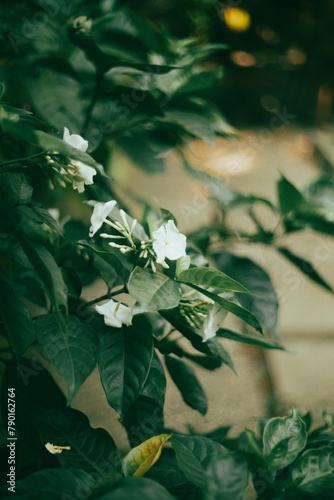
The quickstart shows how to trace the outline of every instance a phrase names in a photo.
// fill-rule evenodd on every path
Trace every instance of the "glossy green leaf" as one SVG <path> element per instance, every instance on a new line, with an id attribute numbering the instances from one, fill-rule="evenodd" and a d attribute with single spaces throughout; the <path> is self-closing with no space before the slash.
<path id="1" fill-rule="evenodd" d="M 139 267 L 136 267 L 130 276 L 128 284 L 128 289 L 131 296 L 137 300 L 140 304 L 142 311 L 153 311 L 169 309 L 176 307 L 179 303 L 181 294 L 177 283 L 166 276 L 159 272 L 154 273 L 150 270 Z"/>
<path id="2" fill-rule="evenodd" d="M 266 338 L 244 333 L 235 329 L 220 328 L 216 333 L 220 338 L 225 338 L 249 345 L 253 345 L 258 346 L 264 348 L 271 349 L 286 350 L 283 346 L 278 343 L 273 341 Z"/>
<path id="3" fill-rule="evenodd" d="M 163 407 L 157 399 L 141 394 L 136 400 L 134 404 L 127 411 L 122 420 L 122 424 L 126 431 L 130 447 L 138 446 L 144 440 L 148 439 L 164 431 L 164 422 Z"/>
<path id="4" fill-rule="evenodd" d="M 44 444 L 50 443 L 56 446 L 69 446 L 71 450 L 63 450 L 59 456 L 69 469 L 81 469 L 95 477 L 106 477 L 116 472 L 120 472 L 121 464 L 118 452 L 115 444 L 108 432 L 101 428 L 92 428 L 86 415 L 77 410 L 68 408 L 50 410 L 36 418 L 36 427 L 41 439 Z"/>
<path id="5" fill-rule="evenodd" d="M 122 418 L 129 409 L 135 402 L 143 390 L 149 372 L 153 354 L 153 338 L 150 324 L 143 316 L 135 316 L 133 319 L 133 325 L 119 329 L 106 328 L 100 335 L 100 347 L 99 366 L 101 381 L 109 404 L 119 413 Z"/>
<path id="6" fill-rule="evenodd" d="M 12 347 L 17 358 L 23 355 L 28 348 L 35 340 L 35 329 L 29 309 L 24 303 L 20 301 L 9 284 L 2 280 L 0 280 L 0 293 L 1 297 L 0 304 L 0 313 L 7 332 L 10 344 Z"/>
<path id="7" fill-rule="evenodd" d="M 227 252 L 220 252 L 213 255 L 213 260 L 215 265 L 220 271 L 227 272 L 231 277 L 239 282 L 252 292 L 252 294 L 238 296 L 238 299 L 242 306 L 249 310 L 258 318 L 261 324 L 273 338 L 277 338 L 277 328 L 279 305 L 278 298 L 269 276 L 265 270 L 251 260 L 246 257 L 239 257 Z"/>
<path id="8" fill-rule="evenodd" d="M 68 387 L 68 405 L 72 401 L 77 391 L 96 366 L 98 350 L 98 342 L 94 331 L 91 326 L 80 321 L 77 317 L 72 315 L 64 316 L 62 320 L 56 315 L 50 314 L 37 318 L 35 325 L 37 339 L 47 357 L 51 360 L 55 368 L 66 380 Z"/>
<path id="9" fill-rule="evenodd" d="M 331 292 L 333 292 L 332 288 L 327 282 L 316 270 L 313 266 L 308 260 L 298 256 L 285 247 L 278 247 L 277 250 L 288 260 L 293 264 L 304 274 L 310 279 L 314 282 L 318 284 Z"/>
<path id="10" fill-rule="evenodd" d="M 179 390 L 185 403 L 192 408 L 198 411 L 203 415 L 207 414 L 208 404 L 207 399 L 204 391 L 196 376 L 195 372 L 191 366 L 176 358 L 170 356 L 166 356 L 165 359 L 166 366 L 173 381 Z"/>
<path id="11" fill-rule="evenodd" d="M 160 403 L 161 407 L 163 407 L 165 398 L 166 388 L 166 378 L 164 368 L 156 352 L 154 350 L 150 368 L 150 370 L 141 394 L 148 397 L 155 399 Z"/>
<path id="12" fill-rule="evenodd" d="M 294 409 L 290 417 L 280 418 L 273 418 L 266 424 L 263 435 L 264 453 L 267 458 L 267 461 L 272 470 L 278 470 L 283 468 L 293 462 L 306 445 L 307 437 L 307 433 L 305 423 Z"/>
<path id="13" fill-rule="evenodd" d="M 71 498 L 77 498 L 78 490 L 86 497 L 90 496 L 93 490 L 95 482 L 91 476 L 82 470 L 58 469 L 44 469 L 33 473 L 20 480 L 16 484 L 16 492 L 21 496 L 28 495 L 28 498 L 37 498 L 40 500 L 50 500 L 68 497 Z"/>
<path id="14" fill-rule="evenodd" d="M 61 271 L 50 252 L 46 248 L 31 242 L 29 238 L 20 231 L 17 233 L 17 237 L 26 255 L 42 281 L 52 304 L 59 310 L 63 310 L 67 311 L 67 289 Z"/>
<path id="15" fill-rule="evenodd" d="M 163 411 L 166 389 L 166 381 L 165 372 L 158 355 L 154 352 L 149 372 L 145 384 L 139 397 L 126 413 L 122 421 L 123 425 L 126 429 L 129 441 L 131 447 L 139 445 L 140 443 L 149 438 L 162 433 L 164 425 Z"/>
<path id="16" fill-rule="evenodd" d="M 181 469 L 189 481 L 202 488 L 205 488 L 206 476 L 206 471 L 208 468 L 211 461 L 217 459 L 224 457 L 228 452 L 223 446 L 207 438 L 200 436 L 190 436 L 178 434 L 173 436 L 172 441 L 172 445 L 175 451 L 178 464 Z"/>
<path id="17" fill-rule="evenodd" d="M 319 495 L 323 492 L 327 491 L 330 487 L 334 488 L 334 450 L 333 446 L 324 446 L 317 449 L 309 449 L 304 452 L 292 466 L 292 479 L 295 481 L 300 480 L 298 487 L 298 489 L 305 493 Z"/>
<path id="18" fill-rule="evenodd" d="M 177 280 L 178 281 L 190 285 L 194 284 L 195 285 L 208 287 L 214 288 L 222 292 L 238 292 L 250 294 L 249 290 L 239 283 L 222 272 L 218 270 L 212 268 L 202 267 L 195 267 L 181 272 Z"/>
<path id="19" fill-rule="evenodd" d="M 248 468 L 245 462 L 236 455 L 228 454 L 211 462 L 206 472 L 206 486 L 204 493 L 203 500 L 243 500 L 248 482 Z"/>
<path id="20" fill-rule="evenodd" d="M 144 475 L 157 461 L 160 458 L 162 449 L 166 442 L 171 438 L 172 434 L 160 434 L 152 437 L 131 450 L 123 459 L 122 468 L 125 477 L 132 476 L 138 477 Z"/>

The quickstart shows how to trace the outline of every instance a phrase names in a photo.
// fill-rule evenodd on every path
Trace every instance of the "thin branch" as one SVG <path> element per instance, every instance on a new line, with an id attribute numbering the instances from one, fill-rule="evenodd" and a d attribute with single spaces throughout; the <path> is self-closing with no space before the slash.
<path id="1" fill-rule="evenodd" d="M 7 165 L 20 163 L 34 159 L 38 157 L 47 155 L 48 152 L 46 151 L 42 151 L 44 152 L 37 153 L 37 154 L 26 157 L 10 160 L 3 162 L 0 163 L 0 168 Z"/>
<path id="2" fill-rule="evenodd" d="M 125 287 L 121 289 L 113 292 L 108 293 L 102 296 L 87 302 L 86 303 L 84 307 L 90 307 L 90 306 L 102 301 L 105 300 L 109 299 L 117 295 L 119 295 L 127 291 L 126 287 Z"/>

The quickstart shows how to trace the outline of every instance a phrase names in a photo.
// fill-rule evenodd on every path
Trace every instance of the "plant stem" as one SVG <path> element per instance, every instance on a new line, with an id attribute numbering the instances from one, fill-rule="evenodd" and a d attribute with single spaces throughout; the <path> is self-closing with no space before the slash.
<path id="1" fill-rule="evenodd" d="M 86 113 L 85 120 L 81 131 L 81 135 L 85 134 L 86 133 L 91 120 L 93 111 L 97 101 L 98 97 L 99 90 L 103 80 L 103 73 L 98 72 L 96 75 L 95 86 L 94 86 L 92 98 L 87 108 Z"/>
<path id="2" fill-rule="evenodd" d="M 114 291 L 115 292 L 110 292 L 102 296 L 87 302 L 86 301 L 85 307 L 90 307 L 90 306 L 102 301 L 105 300 L 109 299 L 114 296 L 118 295 L 127 291 L 126 287 L 123 287 L 122 289 Z"/>
<path id="3" fill-rule="evenodd" d="M 3 162 L 0 163 L 0 168 L 6 165 L 19 163 L 31 160 L 32 159 L 42 156 L 45 156 L 47 153 L 47 151 L 42 151 L 44 152 L 37 153 L 37 154 L 26 157 L 10 160 Z"/>

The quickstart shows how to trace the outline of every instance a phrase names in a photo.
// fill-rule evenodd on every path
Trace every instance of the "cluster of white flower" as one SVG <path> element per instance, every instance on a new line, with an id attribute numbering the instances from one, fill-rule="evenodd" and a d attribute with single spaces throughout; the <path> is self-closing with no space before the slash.
<path id="1" fill-rule="evenodd" d="M 153 271 L 156 271 L 155 262 L 168 269 L 167 259 L 173 261 L 186 256 L 186 236 L 180 233 L 173 220 L 169 220 L 152 233 L 152 239 L 140 242 L 140 249 L 133 240 L 133 232 L 137 224 L 135 219 L 129 225 L 128 216 L 123 210 L 119 211 L 122 222 L 114 218 L 111 214 L 117 203 L 114 199 L 104 203 L 93 201 L 86 202 L 93 207 L 89 234 L 92 238 L 104 224 L 111 226 L 118 234 L 101 233 L 100 237 L 108 239 L 120 239 L 125 241 L 122 245 L 110 240 L 109 245 L 120 250 L 124 254 L 132 251 L 137 253 L 140 258 L 147 259 L 147 264 L 151 265 Z M 226 316 L 227 311 L 209 299 L 205 299 L 200 302 L 184 300 L 180 307 L 180 311 L 190 325 L 198 330 L 204 342 L 215 336 L 219 326 Z M 106 325 L 119 328 L 123 325 L 130 326 L 132 322 L 133 313 L 130 307 L 112 299 L 100 306 L 96 306 L 96 311 L 104 316 L 104 321 Z M 61 172 L 67 180 L 71 181 L 74 189 L 77 189 L 79 193 L 83 193 L 85 185 L 93 185 L 93 178 L 96 172 L 94 168 L 80 161 L 71 159 L 69 164 Z M 88 147 L 88 142 L 79 135 L 70 133 L 65 126 L 63 140 L 68 144 L 85 153 Z"/>
<path id="2" fill-rule="evenodd" d="M 84 186 L 93 184 L 93 178 L 96 174 L 96 170 L 92 167 L 78 160 L 71 159 L 67 167 L 67 174 L 71 175 L 73 188 L 78 190 L 79 194 L 80 193 L 84 192 Z M 68 129 L 65 126 L 63 137 L 64 142 L 77 149 L 83 152 L 86 152 L 88 147 L 88 141 L 84 140 L 80 135 L 76 134 L 70 134 Z"/>
<path id="3" fill-rule="evenodd" d="M 140 248 L 139 250 L 133 240 L 132 234 L 137 224 L 136 218 L 132 221 L 130 227 L 127 214 L 122 210 L 119 211 L 122 221 L 115 220 L 111 213 L 116 204 L 115 199 L 105 203 L 100 203 L 93 201 L 89 201 L 88 204 L 94 207 L 91 219 L 91 223 L 89 235 L 94 236 L 104 223 L 110 226 L 119 233 L 115 235 L 106 233 L 99 234 L 102 238 L 111 239 L 124 239 L 127 243 L 118 244 L 113 241 L 109 242 L 109 245 L 120 250 L 123 254 L 131 251 L 138 252 L 140 258 L 148 259 L 152 266 L 152 269 L 155 271 L 154 261 L 162 266 L 167 267 L 166 258 L 170 260 L 176 260 L 186 255 L 186 236 L 180 233 L 172 219 L 161 225 L 159 229 L 153 232 L 152 239 L 140 242 Z"/>

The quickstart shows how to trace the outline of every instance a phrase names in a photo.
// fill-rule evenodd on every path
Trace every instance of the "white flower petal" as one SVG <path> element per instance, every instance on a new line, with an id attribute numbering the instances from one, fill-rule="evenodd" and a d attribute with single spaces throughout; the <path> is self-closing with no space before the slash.
<path id="1" fill-rule="evenodd" d="M 104 316 L 104 321 L 106 325 L 115 327 L 120 328 L 124 323 L 127 327 L 132 324 L 132 318 L 133 314 L 131 309 L 129 307 L 114 301 L 111 299 L 106 303 L 101 306 L 96 306 L 96 311 Z"/>
<path id="2" fill-rule="evenodd" d="M 170 243 L 171 242 L 178 238 L 179 234 L 180 235 L 179 231 L 176 226 L 173 220 L 169 220 L 165 225 L 165 228 L 168 235 L 168 239 Z"/>
<path id="3" fill-rule="evenodd" d="M 179 234 L 175 240 L 171 242 L 166 245 L 166 257 L 171 260 L 177 260 L 178 258 L 186 256 L 186 239 L 185 235 L 181 234 Z"/>
<path id="4" fill-rule="evenodd" d="M 156 240 L 163 242 L 166 242 L 167 240 L 167 232 L 164 224 L 159 229 L 153 232 L 152 235 L 153 239 Z"/>
<path id="5" fill-rule="evenodd" d="M 65 127 L 64 129 L 63 138 L 64 142 L 65 142 L 75 148 L 78 149 L 83 152 L 87 152 L 86 151 L 88 147 L 88 141 L 84 140 L 80 135 L 76 134 L 70 134 L 69 130 Z"/>
<path id="6" fill-rule="evenodd" d="M 101 227 L 105 219 L 111 212 L 117 203 L 114 199 L 110 201 L 105 203 L 99 203 L 99 202 L 94 205 L 94 209 L 90 220 L 91 224 L 89 235 L 92 237 Z"/>
<path id="7" fill-rule="evenodd" d="M 203 341 L 204 343 L 209 339 L 215 336 L 220 324 L 225 318 L 228 312 L 219 305 L 220 304 L 215 303 L 215 304 L 210 310 L 208 314 L 203 323 L 201 335 L 202 333 Z"/>
<path id="8" fill-rule="evenodd" d="M 166 252 L 167 244 L 164 242 L 160 240 L 155 240 L 153 243 L 153 248 L 157 256 L 157 258 L 156 262 L 159 263 L 163 262 L 165 260 L 166 256 Z"/>
<path id="9" fill-rule="evenodd" d="M 174 221 L 169 220 L 166 224 L 162 225 L 158 230 L 154 231 L 152 235 L 154 240 L 153 243 L 153 248 L 157 256 L 156 262 L 160 263 L 164 261 L 166 257 L 172 260 L 176 260 L 181 257 L 186 255 L 186 236 L 180 233 L 175 225 Z"/>

